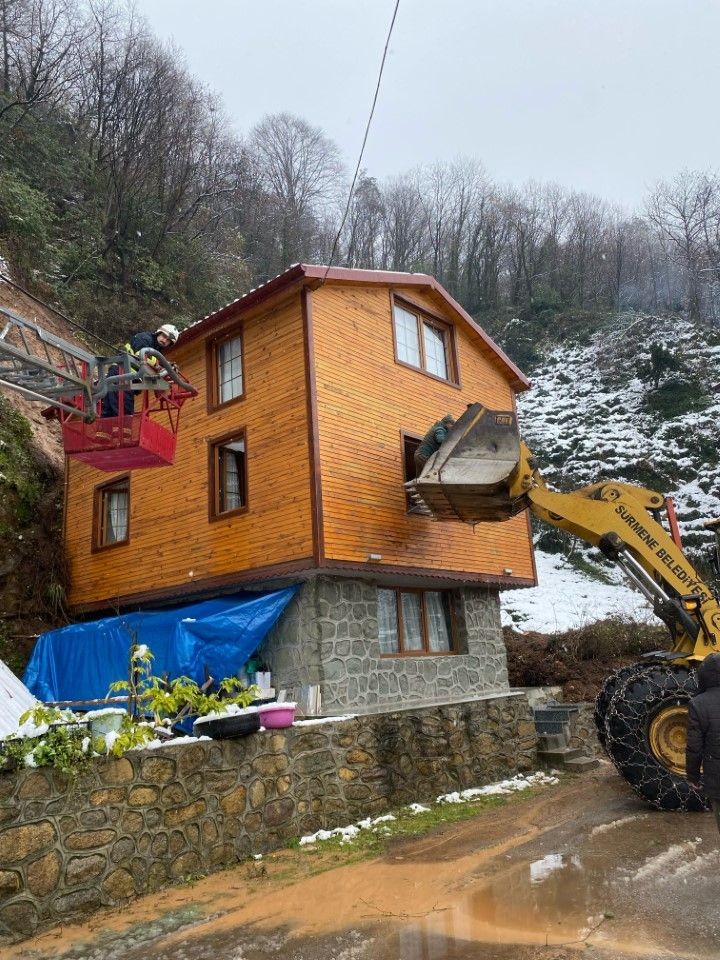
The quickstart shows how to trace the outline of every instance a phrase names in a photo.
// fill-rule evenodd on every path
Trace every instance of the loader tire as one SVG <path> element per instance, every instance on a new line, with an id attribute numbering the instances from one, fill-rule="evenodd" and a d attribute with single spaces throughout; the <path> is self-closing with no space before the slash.
<path id="1" fill-rule="evenodd" d="M 619 687 L 633 674 L 646 668 L 647 664 L 635 663 L 620 668 L 607 677 L 596 698 L 593 715 L 599 741 L 606 750 L 606 713 L 613 696 Z"/>
<path id="2" fill-rule="evenodd" d="M 633 672 L 617 685 L 605 712 L 605 746 L 609 756 L 621 774 L 639 795 L 657 809 L 699 811 L 708 809 L 707 802 L 703 795 L 691 788 L 685 778 L 685 744 L 688 700 L 697 692 L 695 672 L 687 667 L 664 664 L 648 664 Z"/>

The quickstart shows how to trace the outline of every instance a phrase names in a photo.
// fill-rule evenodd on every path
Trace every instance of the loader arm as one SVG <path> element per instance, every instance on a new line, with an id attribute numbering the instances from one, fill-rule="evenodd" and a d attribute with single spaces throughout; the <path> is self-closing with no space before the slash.
<path id="1" fill-rule="evenodd" d="M 615 482 L 598 483 L 569 492 L 550 490 L 537 468 L 535 459 L 519 436 L 515 413 L 508 411 L 491 411 L 476 403 L 464 413 L 437 453 L 429 460 L 419 477 L 407 485 L 417 504 L 436 519 L 454 519 L 471 523 L 503 521 L 527 508 L 545 522 L 599 548 L 652 603 L 654 611 L 667 625 L 673 641 L 668 659 L 699 660 L 720 648 L 720 605 L 710 589 L 660 522 L 666 503 L 662 494 L 628 484 Z"/>

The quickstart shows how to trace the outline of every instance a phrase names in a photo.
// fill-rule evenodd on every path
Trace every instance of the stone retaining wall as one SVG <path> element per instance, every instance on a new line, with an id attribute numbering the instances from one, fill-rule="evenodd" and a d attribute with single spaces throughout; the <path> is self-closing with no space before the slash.
<path id="1" fill-rule="evenodd" d="M 599 741 L 594 720 L 594 703 L 578 703 L 578 712 L 570 717 L 570 724 L 571 736 L 570 745 L 575 748 L 581 748 L 589 756 L 601 758 L 608 758 L 606 753 Z"/>
<path id="2" fill-rule="evenodd" d="M 98 760 L 74 783 L 50 769 L 32 769 L 0 774 L 0 942 L 20 940 L 40 929 L 73 919 L 196 874 L 206 874 L 254 854 L 268 852 L 301 835 L 342 825 L 413 802 L 432 800 L 441 793 L 487 783 L 513 772 L 535 769 L 536 736 L 528 701 L 518 695 L 439 707 L 360 717 L 338 722 L 296 725 L 284 731 L 265 731 L 233 741 L 205 741 L 131 753 L 118 760 Z"/>

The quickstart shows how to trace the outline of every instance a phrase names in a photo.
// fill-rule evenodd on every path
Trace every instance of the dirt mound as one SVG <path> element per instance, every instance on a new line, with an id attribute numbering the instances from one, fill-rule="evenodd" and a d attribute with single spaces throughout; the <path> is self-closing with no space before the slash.
<path id="1" fill-rule="evenodd" d="M 563 701 L 568 702 L 582 702 L 594 700 L 606 677 L 619 667 L 635 662 L 647 651 L 667 647 L 668 639 L 665 629 L 660 626 L 638 624 L 617 618 L 612 618 L 559 634 L 545 635 L 534 632 L 520 633 L 509 627 L 504 628 L 510 685 L 515 686 L 539 686 L 560 685 L 563 689 Z"/>
<path id="2" fill-rule="evenodd" d="M 61 534 L 62 518 L 64 456 L 59 425 L 44 418 L 41 413 L 47 404 L 28 400 L 12 390 L 2 388 L 0 392 L 0 656 L 16 674 L 21 675 L 38 634 L 63 622 L 67 577 Z M 13 284 L 0 279 L 0 305 L 56 335 L 82 346 L 64 321 Z"/>

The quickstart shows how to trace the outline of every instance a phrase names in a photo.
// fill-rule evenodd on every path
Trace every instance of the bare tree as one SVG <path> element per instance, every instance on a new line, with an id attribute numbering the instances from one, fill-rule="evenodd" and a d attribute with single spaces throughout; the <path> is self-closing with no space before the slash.
<path id="1" fill-rule="evenodd" d="M 673 258 L 684 268 L 687 307 L 691 317 L 701 316 L 701 288 L 707 252 L 707 215 L 717 203 L 714 183 L 707 175 L 685 171 L 669 183 L 663 182 L 658 184 L 649 198 L 648 207 L 648 216 L 662 236 L 666 238 Z"/>
<path id="2" fill-rule="evenodd" d="M 350 267 L 361 267 L 369 269 L 376 269 L 381 265 L 382 253 L 382 235 L 385 213 L 384 199 L 375 179 L 362 172 L 355 187 L 346 224 L 344 242 L 345 248 L 344 263 Z"/>
<path id="3" fill-rule="evenodd" d="M 258 181 L 273 202 L 277 214 L 278 226 L 277 239 L 281 264 L 286 265 L 296 260 L 307 246 L 328 208 L 334 201 L 342 181 L 343 169 L 336 145 L 317 127 L 300 118 L 286 112 L 265 117 L 252 131 L 249 144 L 257 165 Z"/>
<path id="4" fill-rule="evenodd" d="M 3 67 L 2 90 L 10 99 L 0 107 L 0 118 L 11 111 L 20 109 L 21 115 L 41 105 L 46 108 L 58 105 L 78 75 L 78 47 L 81 41 L 81 27 L 76 5 L 70 0 L 1 0 L 0 21 L 2 33 Z"/>
<path id="5" fill-rule="evenodd" d="M 408 175 L 391 180 L 386 186 L 384 192 L 385 221 L 384 225 L 383 264 L 392 270 L 407 271 L 422 269 L 425 260 L 426 244 L 422 200 L 418 189 L 416 176 Z"/>

